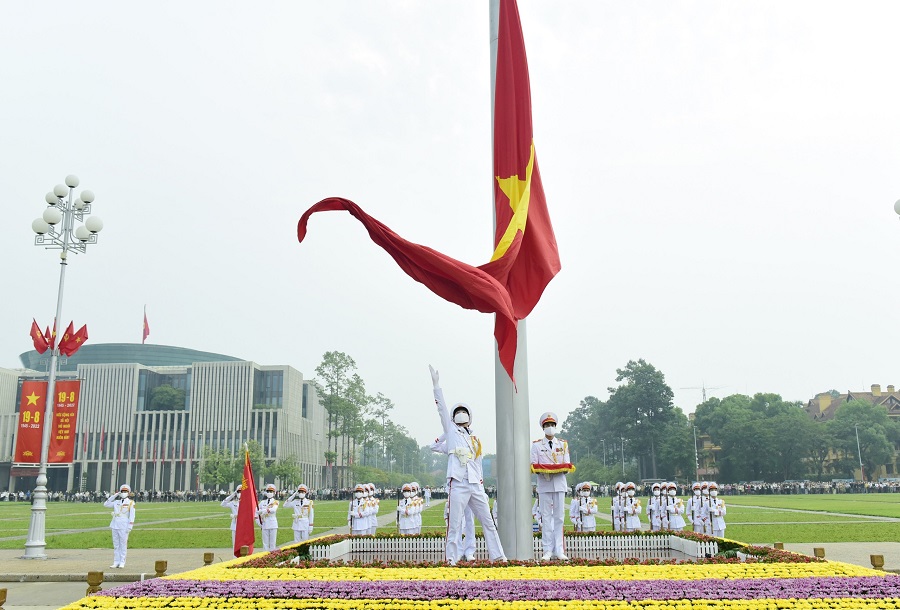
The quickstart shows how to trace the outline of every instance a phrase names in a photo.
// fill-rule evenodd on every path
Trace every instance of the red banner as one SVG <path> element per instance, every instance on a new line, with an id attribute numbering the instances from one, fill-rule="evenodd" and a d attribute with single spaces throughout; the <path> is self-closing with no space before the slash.
<path id="1" fill-rule="evenodd" d="M 42 437 L 42 424 L 45 412 L 47 381 L 23 381 L 21 395 L 15 453 L 13 461 L 17 463 L 25 463 L 40 464 Z"/>
<path id="2" fill-rule="evenodd" d="M 56 401 L 54 407 L 53 426 L 50 439 L 48 460 L 49 464 L 65 464 L 74 462 L 75 444 L 75 433 L 80 392 L 80 380 L 57 380 L 55 386 Z"/>
<path id="3" fill-rule="evenodd" d="M 47 381 L 25 381 L 23 385 L 20 405 L 19 422 L 14 462 L 40 464 L 40 458 L 46 402 Z M 55 385 L 56 399 L 49 447 L 48 464 L 66 464 L 74 462 L 75 432 L 80 389 L 80 380 L 58 380 Z"/>

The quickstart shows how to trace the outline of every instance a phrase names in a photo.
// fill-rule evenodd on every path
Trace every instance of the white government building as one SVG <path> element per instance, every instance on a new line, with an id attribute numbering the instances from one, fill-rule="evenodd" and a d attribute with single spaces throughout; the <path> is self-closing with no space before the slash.
<path id="1" fill-rule="evenodd" d="M 134 490 L 176 491 L 203 488 L 199 481 L 204 446 L 238 455 L 245 441 L 256 440 L 262 447 L 267 461 L 291 456 L 298 461 L 304 482 L 315 489 L 322 486 L 327 437 L 326 416 L 313 383 L 304 379 L 302 373 L 287 365 L 261 365 L 229 356 L 170 346 L 116 343 L 85 345 L 72 357 L 60 360 L 58 379 L 82 379 L 73 464 L 48 468 L 48 488 L 52 491 L 108 491 L 127 481 Z M 22 381 L 47 379 L 48 357 L 31 350 L 20 355 L 24 370 L 0 369 L 0 490 L 27 491 L 35 487 L 37 467 L 12 464 Z M 184 391 L 184 404 L 172 410 L 157 410 L 149 403 L 152 390 L 165 384 Z"/>

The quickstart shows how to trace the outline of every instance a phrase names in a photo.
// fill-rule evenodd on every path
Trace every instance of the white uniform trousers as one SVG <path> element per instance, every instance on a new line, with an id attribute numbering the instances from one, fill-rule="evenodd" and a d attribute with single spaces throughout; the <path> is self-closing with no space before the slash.
<path id="1" fill-rule="evenodd" d="M 464 514 L 464 523 L 461 532 L 463 537 L 459 544 L 461 552 L 459 558 L 461 560 L 465 558 L 474 558 L 476 549 L 474 515 L 471 508 L 467 507 Z"/>
<path id="2" fill-rule="evenodd" d="M 114 549 L 114 558 L 113 565 L 124 567 L 126 560 L 127 548 L 127 544 L 130 531 L 127 529 L 111 529 Z"/>
<path id="3" fill-rule="evenodd" d="M 491 515 L 487 497 L 482 484 L 478 483 L 472 483 L 451 479 L 448 483 L 449 520 L 447 533 L 446 556 L 449 563 L 455 564 L 460 555 L 460 543 L 465 511 L 466 507 L 470 507 L 474 515 L 481 523 L 490 560 L 497 560 L 505 558 L 496 527 Z"/>
<path id="4" fill-rule="evenodd" d="M 563 531 L 565 491 L 539 493 L 542 528 L 542 545 L 544 555 L 549 554 L 559 557 L 565 554 L 563 546 Z"/>
<path id="5" fill-rule="evenodd" d="M 263 547 L 265 551 L 270 551 L 275 550 L 277 546 L 277 542 L 276 542 L 278 530 L 277 528 L 271 528 L 269 529 L 262 529 L 261 531 L 262 535 Z"/>
<path id="6" fill-rule="evenodd" d="M 293 529 L 294 535 L 294 542 L 299 542 L 307 540 L 309 537 L 309 527 L 299 529 L 295 528 Z"/>

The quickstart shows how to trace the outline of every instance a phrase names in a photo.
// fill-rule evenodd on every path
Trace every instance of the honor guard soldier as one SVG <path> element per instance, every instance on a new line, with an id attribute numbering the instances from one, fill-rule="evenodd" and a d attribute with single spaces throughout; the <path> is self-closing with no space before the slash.
<path id="1" fill-rule="evenodd" d="M 567 560 L 563 546 L 563 530 L 565 493 L 568 488 L 566 474 L 575 470 L 570 459 L 567 442 L 556 437 L 557 416 L 551 412 L 545 412 L 539 419 L 539 424 L 544 434 L 540 439 L 533 441 L 531 449 L 531 472 L 537 474 L 537 490 L 540 501 L 543 551 L 542 561 L 550 560 L 554 556 L 559 559 Z"/>
<path id="2" fill-rule="evenodd" d="M 704 481 L 705 482 L 701 482 L 701 498 L 706 510 L 706 519 L 704 522 L 703 534 L 712 535 L 712 530 L 710 518 L 711 508 L 711 504 L 709 492 L 709 483 Z"/>
<path id="3" fill-rule="evenodd" d="M 105 507 L 112 508 L 112 519 L 110 525 L 112 535 L 114 551 L 114 561 L 110 568 L 125 568 L 128 538 L 134 524 L 135 516 L 135 503 L 131 496 L 131 489 L 129 485 L 122 484 L 118 493 L 109 497 L 104 503 Z"/>
<path id="4" fill-rule="evenodd" d="M 724 537 L 726 526 L 724 517 L 726 514 L 726 509 L 724 501 L 718 498 L 718 488 L 716 483 L 713 482 L 709 484 L 709 491 L 710 499 L 709 514 L 712 531 L 712 535 L 720 538 Z"/>
<path id="5" fill-rule="evenodd" d="M 221 507 L 230 509 L 231 513 L 232 548 L 234 547 L 236 531 L 236 526 L 241 493 L 241 489 L 240 487 L 234 491 L 221 502 Z"/>
<path id="6" fill-rule="evenodd" d="M 399 500 L 397 509 L 398 517 L 398 527 L 399 533 L 403 536 L 407 536 L 415 534 L 416 526 L 415 521 L 415 517 L 418 511 L 418 507 L 413 495 L 411 484 L 407 483 L 402 486 L 402 496 Z"/>
<path id="7" fill-rule="evenodd" d="M 276 514 L 280 502 L 275 498 L 276 492 L 276 488 L 274 484 L 268 484 L 265 488 L 264 499 L 259 502 L 257 513 L 261 526 L 262 539 L 264 550 L 269 551 L 275 550 L 277 546 L 277 536 L 278 524 Z"/>
<path id="8" fill-rule="evenodd" d="M 614 531 L 624 532 L 625 528 L 625 514 L 624 510 L 625 500 L 625 492 L 624 483 L 620 482 L 616 482 L 614 488 L 614 494 L 611 503 L 611 515 Z"/>
<path id="9" fill-rule="evenodd" d="M 597 500 L 591 496 L 591 485 L 587 482 L 583 482 L 575 487 L 575 496 L 572 501 L 570 508 L 570 518 L 576 527 L 576 531 L 587 532 L 594 532 L 596 528 L 596 518 L 595 516 L 598 512 L 598 507 Z"/>
<path id="10" fill-rule="evenodd" d="M 360 536 L 368 534 L 369 529 L 370 504 L 366 501 L 366 487 L 362 484 L 357 484 L 354 491 L 354 498 L 350 500 L 348 512 L 348 523 L 352 535 Z"/>
<path id="11" fill-rule="evenodd" d="M 702 497 L 701 482 L 696 482 L 692 484 L 692 497 L 688 500 L 687 507 L 687 512 L 690 518 L 694 532 L 700 533 L 704 532 L 705 523 L 708 518 L 708 508 Z"/>
<path id="12" fill-rule="evenodd" d="M 625 532 L 631 532 L 636 531 L 641 529 L 641 525 L 640 516 L 642 508 L 640 499 L 636 497 L 636 486 L 632 481 L 625 484 L 626 496 L 624 505 L 625 517 Z"/>
<path id="13" fill-rule="evenodd" d="M 481 441 L 471 431 L 472 416 L 469 407 L 464 403 L 456 403 L 451 410 L 447 408 L 439 380 L 439 374 L 433 367 L 429 367 L 433 385 L 433 393 L 442 425 L 448 453 L 447 478 L 449 513 L 446 548 L 446 558 L 451 565 L 455 565 L 460 554 L 459 543 L 464 520 L 465 509 L 469 506 L 482 525 L 484 537 L 489 556 L 492 561 L 506 561 L 496 526 L 490 514 L 490 508 L 483 484 L 483 454 Z"/>
<path id="14" fill-rule="evenodd" d="M 414 501 L 416 508 L 416 513 L 414 518 L 415 528 L 414 534 L 420 534 L 422 526 L 422 512 L 424 509 L 423 500 L 419 493 L 421 489 L 420 485 L 415 481 L 411 483 L 412 499 Z"/>
<path id="15" fill-rule="evenodd" d="M 368 528 L 367 534 L 371 535 L 375 535 L 377 528 L 377 522 L 380 505 L 380 500 L 375 496 L 376 490 L 374 483 L 369 483 L 366 485 L 367 501 L 369 505 Z"/>
<path id="16" fill-rule="evenodd" d="M 667 486 L 668 498 L 667 497 L 666 511 L 668 519 L 668 529 L 675 531 L 680 531 L 685 527 L 686 523 L 684 518 L 685 508 L 683 501 L 677 497 L 677 484 L 674 482 L 669 482 Z"/>
<path id="17" fill-rule="evenodd" d="M 293 508 L 293 515 L 292 528 L 294 532 L 294 542 L 300 542 L 308 539 L 312 531 L 314 524 L 314 506 L 313 501 L 308 499 L 308 489 L 306 485 L 300 484 L 295 492 L 284 502 L 284 508 Z"/>
<path id="18" fill-rule="evenodd" d="M 661 494 L 661 484 L 657 482 L 652 484 L 651 489 L 651 496 L 647 508 L 651 531 L 660 531 L 663 527 L 663 517 L 665 514 L 664 499 Z"/>

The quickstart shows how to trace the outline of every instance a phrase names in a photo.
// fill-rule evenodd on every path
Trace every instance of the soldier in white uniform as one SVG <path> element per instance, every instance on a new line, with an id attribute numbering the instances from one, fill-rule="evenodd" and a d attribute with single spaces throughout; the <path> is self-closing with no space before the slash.
<path id="1" fill-rule="evenodd" d="M 460 554 L 459 543 L 466 506 L 470 507 L 481 523 L 489 556 L 492 561 L 506 561 L 497 530 L 490 513 L 490 508 L 483 484 L 483 472 L 482 465 L 483 455 L 481 442 L 470 430 L 472 419 L 468 405 L 456 402 L 451 413 L 447 408 L 439 381 L 439 374 L 433 367 L 429 367 L 433 384 L 434 396 L 446 440 L 448 453 L 447 479 L 449 515 L 446 549 L 447 561 L 454 566 Z"/>
<path id="2" fill-rule="evenodd" d="M 308 499 L 308 489 L 306 485 L 300 484 L 295 492 L 284 502 L 284 508 L 293 508 L 293 513 L 292 528 L 294 532 L 294 542 L 300 542 L 308 539 L 314 527 L 314 505 L 313 501 Z"/>
<path id="3" fill-rule="evenodd" d="M 420 490 L 420 485 L 416 482 L 411 482 L 412 499 L 416 506 L 416 512 L 414 518 L 414 534 L 421 534 L 422 522 L 423 500 L 418 494 Z"/>
<path id="4" fill-rule="evenodd" d="M 275 498 L 276 488 L 274 484 L 268 484 L 265 488 L 264 499 L 258 503 L 257 515 L 261 525 L 261 531 L 264 551 L 271 551 L 277 549 L 277 537 L 278 525 L 276 513 L 279 506 L 279 501 Z"/>
<path id="5" fill-rule="evenodd" d="M 413 535 L 416 529 L 415 518 L 419 508 L 413 497 L 412 488 L 411 484 L 407 483 L 402 486 L 402 498 L 399 500 L 397 509 L 398 515 L 398 525 L 399 533 L 403 536 Z"/>
<path id="6" fill-rule="evenodd" d="M 369 516 L 371 513 L 371 507 L 366 498 L 365 490 L 365 485 L 361 484 L 357 484 L 354 493 L 354 498 L 350 501 L 348 511 L 348 524 L 350 527 L 352 535 L 361 536 L 367 534 L 369 529 Z"/>
<path id="7" fill-rule="evenodd" d="M 228 496 L 221 502 L 221 507 L 230 509 L 231 517 L 232 548 L 234 547 L 235 541 L 237 517 L 238 515 L 241 491 L 241 488 L 238 488 Z"/>
<path id="8" fill-rule="evenodd" d="M 625 528 L 624 497 L 624 483 L 620 482 L 615 482 L 614 491 L 611 502 L 611 517 L 613 525 L 613 530 L 623 532 Z"/>
<path id="9" fill-rule="evenodd" d="M 710 518 L 711 516 L 711 503 L 709 493 L 709 483 L 704 481 L 705 482 L 701 482 L 701 498 L 706 510 L 707 517 L 704 523 L 703 534 L 712 535 L 712 530 Z"/>
<path id="10" fill-rule="evenodd" d="M 112 509 L 112 519 L 110 525 L 114 549 L 114 561 L 110 568 L 124 568 L 127 554 L 127 545 L 129 534 L 133 527 L 135 518 L 135 501 L 130 497 L 131 491 L 130 485 L 122 484 L 118 494 L 112 495 L 104 502 L 104 506 Z"/>
<path id="11" fill-rule="evenodd" d="M 575 488 L 575 493 L 570 506 L 570 518 L 575 526 L 576 531 L 587 532 L 594 532 L 596 528 L 596 518 L 595 516 L 598 512 L 598 507 L 597 500 L 591 496 L 591 485 L 587 482 L 579 483 Z"/>
<path id="12" fill-rule="evenodd" d="M 461 530 L 461 539 L 458 541 L 460 552 L 459 560 L 464 560 L 471 561 L 475 559 L 475 533 L 474 514 L 468 505 L 465 510 L 463 526 Z M 446 436 L 442 434 L 429 447 L 431 451 L 436 453 L 447 454 Z M 449 501 L 445 506 L 444 515 L 445 523 L 449 524 Z M 491 514 L 493 519 L 493 511 Z"/>
<path id="13" fill-rule="evenodd" d="M 663 527 L 663 518 L 666 513 L 664 504 L 666 500 L 662 497 L 661 490 L 662 486 L 658 482 L 651 485 L 651 496 L 648 502 L 647 509 L 650 526 L 650 531 L 660 531 Z"/>
<path id="14" fill-rule="evenodd" d="M 626 496 L 624 505 L 625 517 L 625 531 L 630 532 L 637 531 L 641 529 L 640 515 L 642 511 L 641 501 L 636 495 L 636 486 L 632 481 L 625 484 Z"/>
<path id="15" fill-rule="evenodd" d="M 686 525 L 684 518 L 685 508 L 683 501 L 677 497 L 677 484 L 674 482 L 669 482 L 667 486 L 668 497 L 666 502 L 666 510 L 668 521 L 667 529 L 675 531 L 681 531 Z"/>
<path id="16" fill-rule="evenodd" d="M 546 412 L 538 419 L 544 435 L 532 443 L 530 455 L 531 471 L 537 475 L 537 490 L 541 505 L 542 542 L 543 552 L 542 561 L 547 561 L 554 557 L 564 560 L 568 559 L 564 552 L 563 535 L 565 493 L 568 488 L 566 474 L 575 470 L 569 455 L 567 441 L 556 438 L 557 416 L 551 412 Z"/>
<path id="17" fill-rule="evenodd" d="M 701 483 L 696 482 L 692 484 L 692 497 L 688 499 L 687 508 L 687 512 L 693 527 L 693 532 L 703 533 L 706 521 L 708 520 L 708 508 L 702 498 Z"/>
<path id="18" fill-rule="evenodd" d="M 371 535 L 375 535 L 377 528 L 377 523 L 380 504 L 380 500 L 375 496 L 376 490 L 376 486 L 372 483 L 368 483 L 366 486 L 367 498 L 370 508 L 368 519 L 368 529 L 367 534 Z"/>
<path id="19" fill-rule="evenodd" d="M 712 531 L 712 535 L 720 538 L 724 537 L 726 526 L 724 517 L 726 514 L 726 509 L 724 501 L 718 498 L 718 488 L 716 483 L 713 482 L 709 484 L 709 491 L 710 499 L 709 514 Z"/>
<path id="20" fill-rule="evenodd" d="M 424 491 L 424 506 L 426 507 L 430 507 L 431 505 L 432 492 L 430 487 L 426 487 Z"/>

